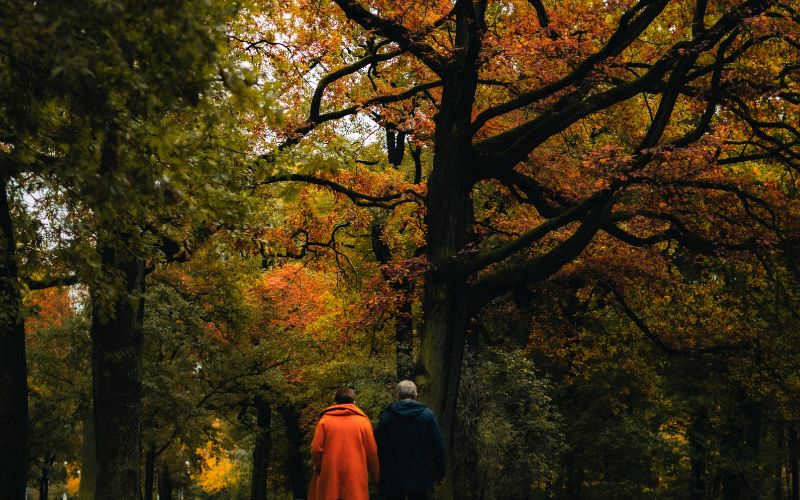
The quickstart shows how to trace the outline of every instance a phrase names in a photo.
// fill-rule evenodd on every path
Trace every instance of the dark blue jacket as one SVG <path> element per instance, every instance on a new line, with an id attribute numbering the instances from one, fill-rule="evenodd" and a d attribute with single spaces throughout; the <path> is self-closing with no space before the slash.
<path id="1" fill-rule="evenodd" d="M 375 431 L 380 467 L 380 489 L 382 493 L 425 492 L 431 490 L 435 482 L 444 478 L 446 467 L 444 446 L 441 432 L 434 413 L 424 405 L 414 400 L 407 399 L 397 401 L 388 406 L 381 415 Z"/>

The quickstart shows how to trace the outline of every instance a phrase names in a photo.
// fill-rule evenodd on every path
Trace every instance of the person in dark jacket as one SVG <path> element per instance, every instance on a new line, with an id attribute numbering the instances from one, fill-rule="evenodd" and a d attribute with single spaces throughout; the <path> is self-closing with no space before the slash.
<path id="1" fill-rule="evenodd" d="M 446 473 L 445 453 L 442 435 L 434 413 L 424 405 L 417 401 L 417 389 L 413 381 L 405 380 L 398 383 L 396 387 L 397 401 L 389 405 L 381 414 L 375 432 L 381 471 L 380 492 L 386 500 L 417 500 L 426 499 L 433 488 L 434 484 L 442 481 Z"/>

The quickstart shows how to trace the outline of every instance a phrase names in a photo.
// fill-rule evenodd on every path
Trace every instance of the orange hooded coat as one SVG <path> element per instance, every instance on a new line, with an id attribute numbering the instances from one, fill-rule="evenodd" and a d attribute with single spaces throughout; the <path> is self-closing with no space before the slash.
<path id="1" fill-rule="evenodd" d="M 321 413 L 311 445 L 311 454 L 314 471 L 309 490 L 308 500 L 369 500 L 368 471 L 377 484 L 379 477 L 379 465 L 376 445 L 371 424 L 367 416 L 354 404 L 338 404 L 327 408 Z"/>

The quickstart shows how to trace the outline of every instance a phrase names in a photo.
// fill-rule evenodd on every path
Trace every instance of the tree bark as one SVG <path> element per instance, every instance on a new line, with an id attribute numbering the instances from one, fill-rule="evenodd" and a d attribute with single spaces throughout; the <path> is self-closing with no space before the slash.
<path id="1" fill-rule="evenodd" d="M 705 408 L 699 408 L 695 410 L 690 426 L 687 431 L 687 439 L 690 447 L 691 469 L 691 473 L 689 482 L 690 486 L 690 500 L 704 500 L 706 491 L 705 471 L 706 467 L 707 449 L 704 441 L 708 426 L 708 418 Z"/>
<path id="2" fill-rule="evenodd" d="M 423 302 L 425 318 L 421 349 L 421 396 L 440 418 L 447 450 L 452 452 L 456 405 L 467 323 L 468 302 L 466 277 L 452 270 L 453 260 L 463 257 L 473 216 L 472 189 L 477 180 L 471 142 L 470 121 L 477 83 L 477 55 L 480 48 L 480 31 L 483 23 L 482 12 L 477 13 L 472 2 L 456 2 L 456 38 L 457 56 L 448 64 L 444 76 L 440 111 L 436 118 L 433 166 L 428 182 L 427 211 L 427 250 L 431 266 L 426 281 Z"/>
<path id="3" fill-rule="evenodd" d="M 431 268 L 426 278 L 423 298 L 424 328 L 420 346 L 420 362 L 416 367 L 422 371 L 419 379 L 422 399 L 431 407 L 440 420 L 448 456 L 453 457 L 457 397 L 464 351 L 468 309 L 467 283 L 465 277 L 457 275 L 448 269 L 448 260 L 456 258 L 464 249 L 473 212 L 471 196 L 472 181 L 464 171 L 463 148 L 453 148 L 453 141 L 437 140 L 433 171 L 429 180 L 427 225 L 428 229 L 427 247 Z M 452 475 L 448 473 L 445 484 L 444 498 L 453 498 L 453 490 Z M 442 109 L 439 127 L 451 120 Z"/>
<path id="4" fill-rule="evenodd" d="M 97 468 L 96 451 L 95 428 L 93 410 L 90 406 L 82 408 L 83 429 L 82 458 L 79 490 L 78 497 L 81 500 L 94 500 L 97 481 Z"/>
<path id="5" fill-rule="evenodd" d="M 279 407 L 278 410 L 283 420 L 289 445 L 289 450 L 287 460 L 287 471 L 292 493 L 294 499 L 305 499 L 307 494 L 306 487 L 307 485 L 305 473 L 305 468 L 302 451 L 304 448 L 304 433 L 299 424 L 299 408 L 294 404 L 287 404 Z"/>
<path id="6" fill-rule="evenodd" d="M 162 469 L 159 475 L 158 482 L 158 494 L 159 500 L 172 500 L 172 483 L 170 473 L 167 464 L 163 464 Z"/>
<path id="7" fill-rule="evenodd" d="M 49 494 L 49 475 L 50 469 L 54 462 L 56 458 L 51 454 L 47 454 L 44 462 L 42 466 L 41 474 L 39 480 L 39 500 L 48 500 Z"/>
<path id="8" fill-rule="evenodd" d="M 20 500 L 24 498 L 28 467 L 28 397 L 24 328 L 23 317 L 21 311 L 21 297 L 18 282 L 18 271 L 16 258 L 16 245 L 7 192 L 8 179 L 3 176 L 0 192 L 0 430 L 0 498 L 11 500 Z"/>
<path id="9" fill-rule="evenodd" d="M 145 457 L 144 491 L 143 496 L 144 500 L 153 500 L 154 475 L 156 452 L 154 448 L 154 445 L 150 444 L 147 449 Z"/>
<path id="10" fill-rule="evenodd" d="M 259 396 L 255 396 L 253 401 L 257 414 L 257 433 L 255 445 L 253 452 L 253 463 L 251 489 L 251 500 L 267 500 L 267 487 L 269 458 L 272 446 L 271 425 L 271 407 L 268 401 Z"/>
<path id="11" fill-rule="evenodd" d="M 102 271 L 107 275 L 121 275 L 122 287 L 111 300 L 111 311 L 105 310 L 104 303 L 108 304 L 108 297 L 100 297 L 97 290 L 92 290 L 92 320 L 91 331 L 93 350 L 92 360 L 93 376 L 94 409 L 98 470 L 96 499 L 140 498 L 141 492 L 140 486 L 141 422 L 141 381 L 143 302 L 144 286 L 144 261 L 139 257 L 123 255 L 117 250 L 101 241 L 97 244 L 102 257 Z M 118 235 L 117 245 L 126 238 L 122 235 Z"/>
<path id="12" fill-rule="evenodd" d="M 787 439 L 789 471 L 789 475 L 791 479 L 790 488 L 791 486 L 791 493 L 789 498 L 792 500 L 800 500 L 800 469 L 799 461 L 800 449 L 796 424 L 791 424 L 787 430 Z"/>
<path id="13" fill-rule="evenodd" d="M 395 316 L 395 336 L 396 368 L 397 380 L 410 379 L 413 375 L 414 364 L 413 351 L 413 322 L 411 297 L 414 287 L 414 282 L 406 277 L 391 276 L 384 269 L 383 275 L 395 295 L 397 302 L 397 312 Z M 371 237 L 373 252 L 378 262 L 382 265 L 388 264 L 392 258 L 391 251 L 382 239 L 385 228 L 385 217 L 376 214 L 371 224 Z"/>
<path id="14" fill-rule="evenodd" d="M 775 438 L 774 462 L 773 481 L 773 500 L 782 500 L 784 497 L 783 480 L 782 476 L 786 449 L 784 433 L 784 425 L 782 419 L 777 419 L 774 430 Z"/>

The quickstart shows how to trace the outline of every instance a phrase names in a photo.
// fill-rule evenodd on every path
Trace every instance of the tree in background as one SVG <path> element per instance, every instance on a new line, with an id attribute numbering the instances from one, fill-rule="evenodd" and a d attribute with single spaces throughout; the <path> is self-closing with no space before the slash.
<path id="1" fill-rule="evenodd" d="M 76 224 L 60 229 L 64 239 L 72 241 L 73 270 L 91 290 L 95 421 L 101 497 L 131 496 L 139 487 L 141 332 L 145 268 L 160 252 L 173 256 L 162 241 L 169 224 L 179 227 L 175 214 L 186 214 L 207 220 L 214 209 L 194 203 L 212 198 L 220 209 L 231 198 L 214 191 L 231 177 L 217 177 L 217 183 L 207 183 L 213 172 L 229 171 L 230 162 L 221 146 L 223 139 L 233 147 L 236 135 L 224 133 L 230 109 L 220 113 L 210 104 L 215 96 L 245 89 L 242 72 L 233 59 L 220 59 L 225 40 L 224 23 L 232 7 L 203 2 L 183 4 L 177 11 L 156 4 L 84 2 L 67 6 L 10 1 L 3 4 L 5 16 L 3 30 L 4 118 L 2 144 L 4 184 L 42 198 L 78 216 L 71 220 Z M 2 351 L 5 357 L 2 412 L 9 432 L 8 459 L 0 487 L 7 498 L 21 498 L 23 494 L 26 430 L 24 376 L 24 354 L 14 240 L 8 202 L 3 203 L 6 290 L 3 340 L 10 342 Z"/>

